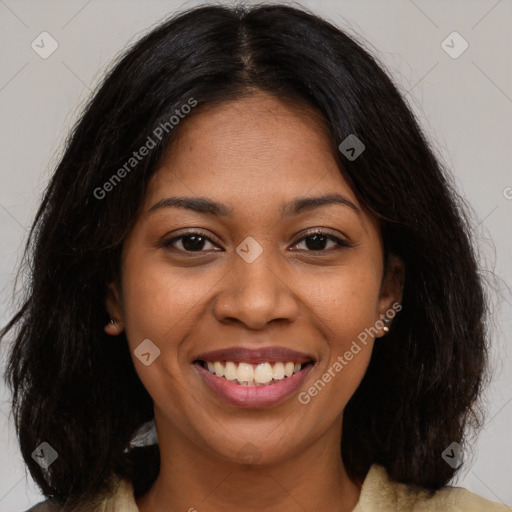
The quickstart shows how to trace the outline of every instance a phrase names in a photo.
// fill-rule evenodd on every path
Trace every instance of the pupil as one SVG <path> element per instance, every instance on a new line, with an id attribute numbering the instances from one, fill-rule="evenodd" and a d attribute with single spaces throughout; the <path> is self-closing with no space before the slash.
<path id="1" fill-rule="evenodd" d="M 197 251 L 202 249 L 205 242 L 204 237 L 200 236 L 193 235 L 189 235 L 189 236 L 184 237 L 182 241 L 183 246 L 186 250 L 193 251 Z"/>
<path id="2" fill-rule="evenodd" d="M 327 237 L 320 235 L 312 235 L 306 238 L 306 245 L 310 250 L 315 251 L 320 250 L 325 248 L 325 244 L 327 240 Z M 313 240 L 313 243 L 309 243 L 308 240 Z"/>
<path id="3" fill-rule="evenodd" d="M 205 242 L 204 237 L 200 236 L 192 235 L 184 237 L 182 242 L 185 249 L 189 251 L 200 251 L 203 247 Z M 306 245 L 309 250 L 316 251 L 324 249 L 328 237 L 321 235 L 312 235 L 306 238 Z"/>

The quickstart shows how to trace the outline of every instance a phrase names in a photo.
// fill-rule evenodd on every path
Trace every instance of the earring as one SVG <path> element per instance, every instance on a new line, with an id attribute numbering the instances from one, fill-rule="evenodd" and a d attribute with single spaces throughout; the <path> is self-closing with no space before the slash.
<path id="1" fill-rule="evenodd" d="M 389 324 L 391 323 L 391 319 L 387 318 L 389 317 L 385 317 L 384 316 L 383 321 L 386 324 L 383 327 L 383 329 L 387 334 L 390 330 Z"/>
<path id="2" fill-rule="evenodd" d="M 112 318 L 110 318 L 109 322 L 105 325 L 104 330 L 107 334 L 112 335 L 118 335 L 122 331 L 122 327 L 118 324 L 116 319 Z"/>

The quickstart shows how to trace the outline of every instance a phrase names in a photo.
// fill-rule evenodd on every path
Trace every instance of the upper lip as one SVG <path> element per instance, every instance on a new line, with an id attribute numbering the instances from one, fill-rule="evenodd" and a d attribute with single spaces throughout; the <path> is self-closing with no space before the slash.
<path id="1" fill-rule="evenodd" d="M 278 346 L 272 346 L 256 348 L 249 348 L 239 346 L 221 349 L 198 354 L 193 361 L 200 361 L 209 362 L 222 361 L 245 362 L 255 364 L 266 362 L 274 363 L 275 362 L 294 362 L 303 364 L 313 360 L 313 357 L 305 353 Z"/>

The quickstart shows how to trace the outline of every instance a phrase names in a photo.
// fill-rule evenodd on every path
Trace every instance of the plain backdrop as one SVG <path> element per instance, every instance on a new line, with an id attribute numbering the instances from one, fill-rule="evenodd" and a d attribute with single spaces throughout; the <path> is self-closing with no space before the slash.
<path id="1" fill-rule="evenodd" d="M 469 461 L 453 484 L 465 487 L 491 500 L 512 504 L 512 349 L 512 313 L 510 287 L 512 280 L 512 178 L 511 163 L 512 123 L 512 73 L 510 63 L 512 44 L 512 0 L 412 1 L 408 0 L 304 1 L 300 4 L 324 16 L 366 42 L 367 48 L 385 65 L 416 114 L 442 160 L 452 171 L 457 186 L 474 210 L 474 218 L 485 274 L 496 276 L 493 306 L 495 325 L 492 340 L 491 364 L 495 370 L 493 383 L 486 391 L 487 422 L 471 452 L 466 454 Z M 111 60 L 124 48 L 169 14 L 201 2 L 94 0 L 0 0 L 0 97 L 1 119 L 0 156 L 0 323 L 4 325 L 13 310 L 11 300 L 14 272 L 20 259 L 21 249 L 43 190 L 61 153 L 64 140 L 80 109 Z M 2 381 L 0 390 L 0 512 L 22 511 L 43 498 L 26 471 L 19 454 L 9 402 L 9 393 Z M 57 49 L 45 59 L 30 46 L 45 36 L 47 50 L 57 43 Z M 0 347 L 0 369 L 3 373 L 7 345 Z"/>

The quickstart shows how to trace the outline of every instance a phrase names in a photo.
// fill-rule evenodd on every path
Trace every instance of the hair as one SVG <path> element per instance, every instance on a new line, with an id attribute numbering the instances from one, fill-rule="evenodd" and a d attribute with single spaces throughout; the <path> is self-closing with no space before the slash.
<path id="1" fill-rule="evenodd" d="M 120 281 L 121 248 L 140 211 L 148 181 L 179 127 L 154 132 L 192 100 L 198 102 L 190 117 L 206 108 L 262 91 L 284 101 L 290 98 L 320 114 L 340 169 L 364 206 L 380 221 L 385 255 L 395 254 L 406 264 L 402 306 L 385 341 L 375 345 L 366 374 L 344 410 L 341 455 L 350 477 L 363 480 L 373 462 L 384 466 L 393 480 L 435 490 L 447 484 L 457 471 L 440 456 L 452 442 L 465 442 L 467 427 L 479 425 L 479 403 L 487 362 L 487 304 L 465 205 L 392 79 L 364 46 L 332 24 L 303 9 L 281 5 L 254 6 L 204 6 L 173 15 L 144 36 L 118 58 L 92 96 L 66 142 L 65 150 L 47 187 L 27 240 L 21 269 L 31 276 L 16 313 L 1 332 L 2 338 L 14 330 L 5 379 L 12 391 L 13 412 L 21 453 L 34 480 L 51 502 L 70 508 L 111 490 L 113 475 L 131 479 L 136 497 L 146 492 L 158 474 L 160 462 L 158 444 L 134 448 L 130 443 L 136 431 L 153 418 L 153 403 L 135 371 L 125 335 L 111 338 L 102 329 L 109 319 L 104 304 L 107 284 Z M 30 455 L 41 442 L 47 442 L 59 453 L 59 459 L 44 471 Z M 365 143 L 365 151 L 355 160 L 348 159 L 336 148 L 351 133 Z M 151 137 L 154 148 L 117 182 L 111 179 Z M 103 198 L 97 191 L 102 188 L 110 192 Z"/>

